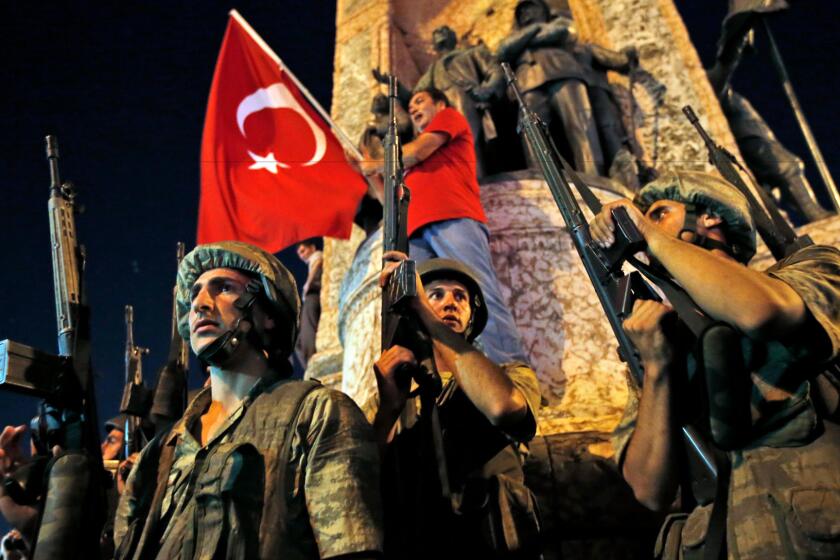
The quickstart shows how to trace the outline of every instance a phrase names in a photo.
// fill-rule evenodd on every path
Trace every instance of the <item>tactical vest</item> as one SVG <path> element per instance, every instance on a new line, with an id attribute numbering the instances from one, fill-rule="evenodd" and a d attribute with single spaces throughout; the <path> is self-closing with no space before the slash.
<path id="1" fill-rule="evenodd" d="M 197 458 L 191 476 L 188 500 L 195 500 L 190 519 L 169 518 L 169 523 L 186 523 L 181 558 L 282 558 L 294 559 L 299 557 L 299 548 L 288 545 L 296 537 L 288 534 L 287 499 L 292 481 L 286 480 L 287 467 L 291 453 L 291 444 L 303 401 L 310 392 L 320 387 L 317 381 L 293 381 L 283 380 L 269 387 L 250 404 L 231 430 L 247 430 L 251 437 L 241 438 L 234 434 L 232 440 L 219 443 Z M 147 486 L 138 497 L 139 512 L 119 546 L 115 558 L 141 560 L 155 558 L 160 551 L 160 538 L 166 528 L 161 521 L 161 508 L 174 458 L 175 445 L 166 445 L 169 434 L 162 434 L 150 443 L 148 463 L 158 465 L 156 484 Z M 285 499 L 272 499 L 272 488 Z"/>

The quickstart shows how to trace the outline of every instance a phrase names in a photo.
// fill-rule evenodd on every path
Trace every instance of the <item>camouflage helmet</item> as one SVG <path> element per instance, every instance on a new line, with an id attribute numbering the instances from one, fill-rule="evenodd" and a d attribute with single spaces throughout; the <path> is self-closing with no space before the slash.
<path id="1" fill-rule="evenodd" d="M 106 433 L 111 431 L 115 429 L 120 431 L 124 431 L 127 418 L 127 415 L 121 413 L 116 416 L 109 419 L 104 424 Z"/>
<path id="2" fill-rule="evenodd" d="M 655 201 L 663 199 L 673 200 L 686 204 L 707 209 L 721 218 L 725 225 L 725 236 L 735 259 L 744 263 L 748 262 L 756 252 L 756 232 L 748 201 L 745 196 L 732 185 L 718 176 L 700 172 L 679 171 L 667 173 L 644 186 L 637 195 L 636 203 L 645 213 Z"/>
<path id="3" fill-rule="evenodd" d="M 294 278 L 275 256 L 255 246 L 243 242 L 233 241 L 225 241 L 196 246 L 180 263 L 177 277 L 176 296 L 178 327 L 178 332 L 185 340 L 189 340 L 190 333 L 189 322 L 189 314 L 191 303 L 191 289 L 196 280 L 206 271 L 219 268 L 235 269 L 259 278 L 261 301 L 267 305 L 266 311 L 277 320 L 283 352 L 287 355 L 294 346 L 299 326 L 299 317 L 301 304 Z"/>
<path id="4" fill-rule="evenodd" d="M 436 280 L 454 280 L 459 282 L 467 288 L 470 296 L 471 319 L 464 333 L 468 341 L 474 340 L 482 331 L 486 325 L 488 318 L 488 313 L 486 303 L 475 273 L 471 268 L 459 261 L 441 258 L 434 258 L 418 264 L 417 271 L 425 285 Z"/>

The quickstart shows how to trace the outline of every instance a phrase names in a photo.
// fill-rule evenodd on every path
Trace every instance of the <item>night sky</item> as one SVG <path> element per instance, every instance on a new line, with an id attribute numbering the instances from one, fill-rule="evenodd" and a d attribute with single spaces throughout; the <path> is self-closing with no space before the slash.
<path id="1" fill-rule="evenodd" d="M 4 265 L 0 285 L 0 339 L 8 338 L 53 352 L 57 349 L 47 210 L 49 175 L 44 153 L 44 135 L 56 134 L 60 142 L 62 175 L 76 184 L 84 211 L 77 219 L 79 238 L 88 251 L 87 290 L 93 313 L 93 355 L 101 420 L 116 414 L 124 375 L 124 304 L 134 304 L 136 343 L 152 348 L 143 366 L 149 384 L 167 355 L 176 241 L 194 246 L 199 186 L 199 149 L 207 97 L 229 10 L 235 6 L 325 107 L 330 108 L 336 8 L 331 0 L 270 2 L 100 2 L 5 2 L 0 5 L 0 81 L 3 101 L 0 105 L 0 238 Z M 794 9 L 774 19 L 773 28 L 803 105 L 836 178 L 840 179 L 835 121 L 840 80 L 836 58 L 840 50 L 836 9 L 831 0 L 796 2 Z M 749 98 L 789 148 L 810 163 L 805 146 L 767 56 L 766 47 L 745 62 L 735 80 L 735 88 Z M 704 63 L 710 65 L 726 1 L 679 0 L 678 4 Z M 0 424 L 23 423 L 30 418 L 36 401 L 0 392 Z M 282 258 L 299 276 L 304 273 L 302 265 L 288 249 Z M 823 194 L 819 179 L 812 169 L 808 172 L 816 189 Z"/>

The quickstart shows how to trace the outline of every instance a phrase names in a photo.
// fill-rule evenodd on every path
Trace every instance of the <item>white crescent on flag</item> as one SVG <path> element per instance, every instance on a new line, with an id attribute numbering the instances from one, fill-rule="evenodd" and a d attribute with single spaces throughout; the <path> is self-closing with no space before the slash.
<path id="1" fill-rule="evenodd" d="M 310 166 L 319 162 L 323 157 L 326 151 L 327 144 L 324 132 L 312 119 L 291 93 L 285 84 L 278 82 L 265 88 L 261 88 L 244 98 L 237 107 L 236 116 L 238 127 L 242 135 L 246 136 L 244 126 L 245 121 L 249 115 L 264 109 L 273 109 L 286 108 L 297 112 L 305 121 L 312 131 L 315 141 L 315 152 L 311 159 L 301 166 Z M 277 160 L 272 152 L 265 156 L 259 156 L 248 150 L 249 156 L 256 162 L 249 169 L 265 169 L 272 173 L 277 174 L 276 166 L 288 169 L 291 165 Z"/>

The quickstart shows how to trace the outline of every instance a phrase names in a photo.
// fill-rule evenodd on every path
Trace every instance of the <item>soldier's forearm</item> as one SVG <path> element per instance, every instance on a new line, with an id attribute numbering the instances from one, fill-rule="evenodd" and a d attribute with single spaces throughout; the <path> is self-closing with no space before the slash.
<path id="1" fill-rule="evenodd" d="M 482 353 L 443 323 L 426 325 L 433 340 L 436 360 L 440 369 L 451 371 L 459 386 L 470 400 L 493 425 L 504 428 L 513 425 L 524 417 L 527 412 L 527 403 L 523 395 L 513 384 L 502 368 L 491 361 Z"/>
<path id="2" fill-rule="evenodd" d="M 782 337 L 790 333 L 803 324 L 807 316 L 804 303 L 795 291 L 783 282 L 747 267 L 733 260 L 715 254 L 698 246 L 663 235 L 653 235 L 648 240 L 649 250 L 686 291 L 703 311 L 713 318 L 731 324 L 751 338 L 762 340 Z"/>
<path id="3" fill-rule="evenodd" d="M 676 452 L 676 422 L 674 416 L 672 402 L 672 384 L 671 377 L 665 369 L 651 365 L 647 370 L 640 400 L 636 428 L 629 442 L 622 466 L 622 474 L 632 489 L 638 501 L 650 509 L 658 511 L 667 508 L 674 500 L 678 484 Z"/>

